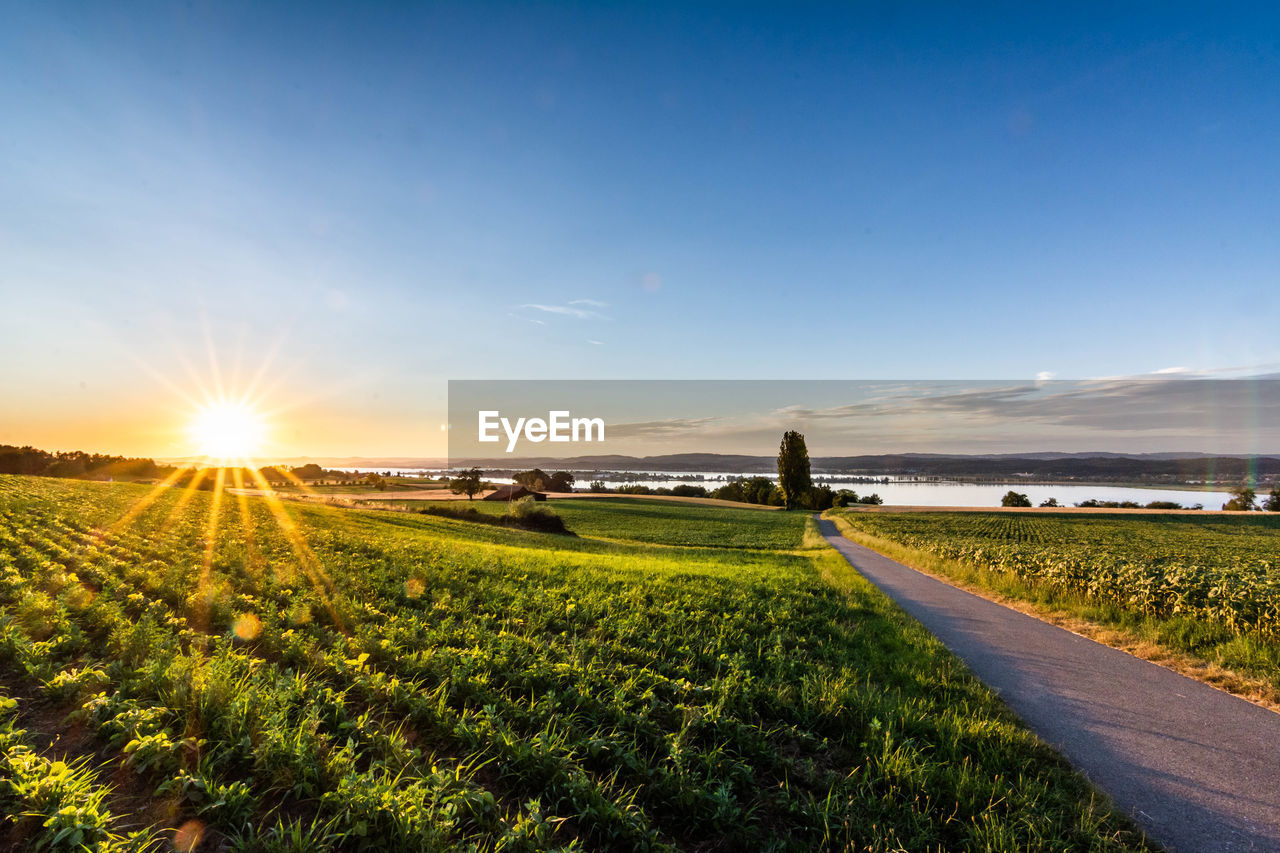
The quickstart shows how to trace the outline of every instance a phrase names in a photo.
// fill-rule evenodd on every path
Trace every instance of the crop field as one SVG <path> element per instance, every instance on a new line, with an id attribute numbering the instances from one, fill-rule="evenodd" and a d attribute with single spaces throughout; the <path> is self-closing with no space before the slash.
<path id="1" fill-rule="evenodd" d="M 1235 637 L 1253 638 L 1272 648 L 1280 641 L 1280 517 L 1271 514 L 1243 515 L 1103 515 L 1028 513 L 851 513 L 840 517 L 856 531 L 942 557 L 976 565 L 1146 617 L 1201 627 L 1199 639 L 1214 644 Z M 1263 668 L 1275 669 L 1274 661 L 1262 661 Z"/>
<path id="2" fill-rule="evenodd" d="M 1150 850 L 1059 757 L 1029 734 L 953 657 L 810 535 L 801 514 L 701 515 L 718 511 L 665 504 L 661 512 L 690 513 L 686 525 L 664 523 L 629 501 L 563 508 L 579 537 L 540 534 L 429 516 L 140 486 L 3 476 L 0 490 L 0 847 L 21 850 L 710 850 Z M 717 518 L 760 527 L 727 543 Z"/>

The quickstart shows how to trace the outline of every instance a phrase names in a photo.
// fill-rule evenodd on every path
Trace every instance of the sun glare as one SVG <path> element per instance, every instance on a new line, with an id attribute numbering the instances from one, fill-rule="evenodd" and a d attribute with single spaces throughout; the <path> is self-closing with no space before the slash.
<path id="1" fill-rule="evenodd" d="M 191 422 L 190 435 L 196 452 L 210 460 L 221 464 L 234 463 L 250 460 L 261 453 L 266 434 L 266 425 L 261 415 L 249 406 L 242 403 L 219 402 L 204 406 L 196 412 Z"/>

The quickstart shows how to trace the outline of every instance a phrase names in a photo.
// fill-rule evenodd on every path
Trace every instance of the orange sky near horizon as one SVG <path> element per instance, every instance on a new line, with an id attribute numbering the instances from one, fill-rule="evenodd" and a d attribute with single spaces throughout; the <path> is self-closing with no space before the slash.
<path id="1" fill-rule="evenodd" d="M 186 378 L 118 362 L 95 382 L 26 382 L 9 393 L 0 414 L 0 444 L 28 445 L 49 451 L 81 451 L 163 459 L 185 458 L 202 455 L 191 428 L 204 399 L 217 397 L 216 382 L 208 375 Z M 307 393 L 297 377 L 285 388 L 272 388 L 268 381 L 252 405 L 267 426 L 260 455 L 263 461 L 304 457 L 324 458 L 353 456 L 434 458 L 446 456 L 446 436 L 441 427 L 446 418 L 443 388 L 434 397 L 429 394 L 390 393 L 375 382 L 328 382 L 331 391 Z M 241 394 L 230 381 L 224 378 L 226 399 L 238 400 Z M 79 373 L 94 372 L 100 364 Z"/>
<path id="2" fill-rule="evenodd" d="M 28 445 L 52 452 L 78 450 L 133 457 L 172 459 L 200 456 L 199 449 L 190 436 L 190 423 L 196 411 L 152 404 L 144 407 L 53 407 L 30 417 L 12 409 L 0 417 L 0 444 Z M 260 456 L 264 462 L 302 457 L 443 458 L 447 451 L 444 431 L 439 428 L 444 415 L 419 427 L 398 422 L 376 423 L 378 419 L 340 410 L 318 411 L 301 410 L 267 418 L 267 436 Z"/>

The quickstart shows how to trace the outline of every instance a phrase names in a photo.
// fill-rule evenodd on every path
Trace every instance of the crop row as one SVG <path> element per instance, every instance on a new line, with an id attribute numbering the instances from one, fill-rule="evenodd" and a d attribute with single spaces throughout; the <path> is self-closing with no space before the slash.
<path id="1" fill-rule="evenodd" d="M 1280 525 L 1270 518 L 1216 517 L 1127 517 L 1038 514 L 1015 524 L 1008 519 L 1024 517 L 1003 513 L 887 513 L 846 515 L 848 522 L 861 531 L 933 554 L 1003 572 L 1151 616 L 1162 617 L 1181 615 L 1217 623 L 1236 633 L 1280 638 Z"/>
<path id="2" fill-rule="evenodd" d="M 545 536 L 422 516 L 291 505 L 168 490 L 152 502 L 137 488 L 0 477 L 0 671 L 28 700 L 14 712 L 17 726 L 39 707 L 54 708 L 90 733 L 104 769 L 87 780 L 131 778 L 137 801 L 156 797 L 172 806 L 173 821 L 235 851 L 278 849 L 297 837 L 320 849 L 685 849 L 772 849 L 964 847 L 995 837 L 991 849 L 1129 849 L 1130 835 L 1023 732 L 1010 724 L 985 692 L 921 636 L 908 637 L 873 593 L 843 594 L 822 581 L 808 553 L 628 545 L 625 515 L 610 542 Z M 146 846 L 104 818 L 115 843 Z M 769 542 L 783 530 L 771 519 L 755 541 Z"/>

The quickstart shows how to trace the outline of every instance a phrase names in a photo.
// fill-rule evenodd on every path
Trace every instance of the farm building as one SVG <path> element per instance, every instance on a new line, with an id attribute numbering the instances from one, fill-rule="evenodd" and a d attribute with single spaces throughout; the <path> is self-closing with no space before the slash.
<path id="1" fill-rule="evenodd" d="M 546 501 L 546 494 L 534 491 L 522 485 L 514 484 L 501 486 L 492 493 L 484 497 L 483 500 L 490 501 L 507 501 L 519 499 L 531 495 L 535 501 Z"/>

